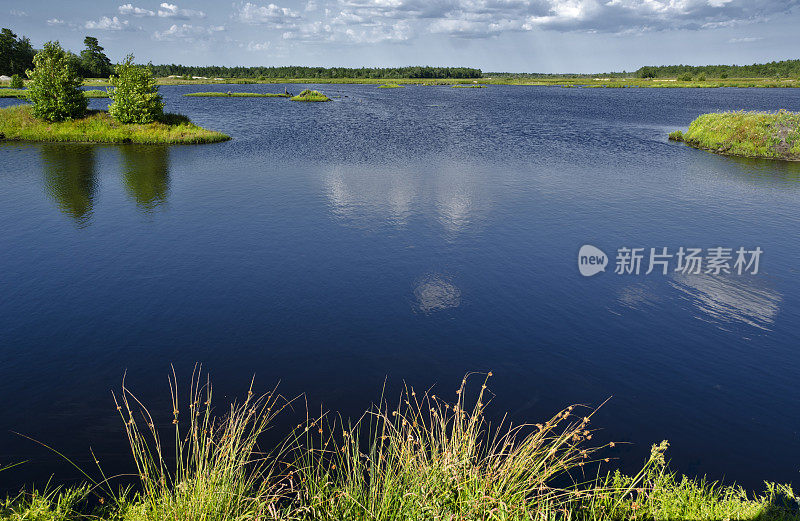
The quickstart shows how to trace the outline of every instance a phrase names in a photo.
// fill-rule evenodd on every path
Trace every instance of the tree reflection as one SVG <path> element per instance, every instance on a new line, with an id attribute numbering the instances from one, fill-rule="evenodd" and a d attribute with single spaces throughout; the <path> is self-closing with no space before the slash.
<path id="1" fill-rule="evenodd" d="M 91 218 L 96 187 L 95 155 L 93 146 L 76 144 L 54 144 L 42 146 L 41 151 L 44 167 L 45 189 L 49 196 L 55 201 L 62 212 L 71 217 L 82 227 L 88 224 Z"/>
<path id="2" fill-rule="evenodd" d="M 121 146 L 121 166 L 124 184 L 128 193 L 135 201 L 138 207 L 145 211 L 151 211 L 160 205 L 166 202 L 169 189 L 169 148 L 165 146 Z"/>

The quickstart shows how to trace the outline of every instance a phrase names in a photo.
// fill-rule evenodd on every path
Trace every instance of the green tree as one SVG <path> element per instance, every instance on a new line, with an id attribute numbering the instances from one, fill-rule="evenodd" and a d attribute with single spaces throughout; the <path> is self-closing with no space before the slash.
<path id="1" fill-rule="evenodd" d="M 104 52 L 104 48 L 100 46 L 97 38 L 87 36 L 84 40 L 85 49 L 80 54 L 80 59 L 82 74 L 87 77 L 100 78 L 108 77 L 113 71 L 112 63 Z"/>
<path id="2" fill-rule="evenodd" d="M 8 75 L 19 74 L 24 74 L 27 68 L 31 68 L 33 64 L 32 60 L 35 53 L 29 39 L 25 37 L 18 38 L 14 32 L 4 27 L 0 32 L 0 74 Z"/>
<path id="3" fill-rule="evenodd" d="M 22 79 L 18 74 L 14 74 L 11 78 L 10 87 L 14 89 L 20 89 L 24 88 L 24 84 Z"/>
<path id="4" fill-rule="evenodd" d="M 33 57 L 35 68 L 27 73 L 31 81 L 28 86 L 28 98 L 33 104 L 33 113 L 36 117 L 49 121 L 61 121 L 67 119 L 79 118 L 85 115 L 88 102 L 81 89 L 82 79 L 73 63 L 58 42 L 47 42 L 42 50 Z"/>
<path id="5" fill-rule="evenodd" d="M 133 63 L 134 55 L 128 55 L 124 62 L 116 66 L 116 75 L 110 76 L 110 83 L 114 87 L 109 94 L 112 101 L 109 107 L 109 114 L 122 123 L 149 123 L 160 118 L 163 114 L 163 101 L 158 92 L 158 87 L 151 71 L 147 67 L 138 66 Z"/>

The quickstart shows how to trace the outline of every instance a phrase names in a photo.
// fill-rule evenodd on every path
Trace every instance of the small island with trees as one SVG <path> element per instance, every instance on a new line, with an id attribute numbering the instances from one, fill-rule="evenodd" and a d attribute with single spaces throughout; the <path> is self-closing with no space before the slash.
<path id="1" fill-rule="evenodd" d="M 56 42 L 47 42 L 42 50 L 32 57 L 33 69 L 25 72 L 30 79 L 25 90 L 21 90 L 22 79 L 17 75 L 12 81 L 17 97 L 27 99 L 32 105 L 14 106 L 0 109 L 0 139 L 25 141 L 159 144 L 193 144 L 218 142 L 231 139 L 228 135 L 204 129 L 191 123 L 185 116 L 163 113 L 164 104 L 153 74 L 148 68 L 135 65 L 131 54 L 109 74 L 110 89 L 106 95 L 112 100 L 107 112 L 88 109 L 88 97 L 99 97 L 96 90 L 84 91 L 80 69 L 89 69 L 101 72 L 111 72 L 111 64 L 94 38 L 89 37 L 85 41 L 87 48 L 81 55 L 80 65 Z"/>

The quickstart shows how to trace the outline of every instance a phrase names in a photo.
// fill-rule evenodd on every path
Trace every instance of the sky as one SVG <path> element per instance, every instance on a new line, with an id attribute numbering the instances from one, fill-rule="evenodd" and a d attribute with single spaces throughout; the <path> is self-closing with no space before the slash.
<path id="1" fill-rule="evenodd" d="M 420 65 L 476 67 L 488 72 L 586 73 L 635 70 L 644 65 L 689 64 L 747 64 L 800 58 L 800 0 L 256 0 L 248 1 L 202 0 L 87 0 L 51 1 L 37 0 L 0 0 L 0 26 L 29 37 L 36 48 L 49 40 L 58 40 L 66 47 L 79 52 L 84 36 L 96 36 L 114 62 L 133 52 L 137 62 L 178 63 L 189 65 L 288 65 L 362 67 Z"/>

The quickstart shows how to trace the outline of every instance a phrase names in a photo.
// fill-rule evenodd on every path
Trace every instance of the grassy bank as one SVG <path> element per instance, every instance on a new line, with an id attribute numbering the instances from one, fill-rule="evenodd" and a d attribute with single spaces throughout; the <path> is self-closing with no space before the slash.
<path id="1" fill-rule="evenodd" d="M 243 400 L 214 413 L 211 386 L 196 373 L 185 398 L 180 398 L 177 384 L 171 380 L 171 421 L 154 421 L 153 416 L 125 387 L 115 400 L 132 452 L 137 491 L 120 492 L 116 482 L 98 477 L 85 486 L 59 492 L 22 494 L 0 503 L 0 519 L 65 521 L 83 519 L 140 521 L 171 520 L 357 520 L 361 521 L 484 520 L 719 520 L 728 519 L 767 520 L 800 519 L 798 500 L 790 487 L 770 484 L 759 494 L 749 494 L 740 488 L 682 477 L 669 472 L 666 459 L 667 442 L 656 444 L 638 474 L 629 477 L 614 471 L 610 455 L 615 443 L 593 447 L 592 409 L 571 406 L 543 423 L 528 425 L 488 424 L 485 414 L 490 397 L 485 376 L 466 377 L 451 401 L 431 393 L 418 393 L 408 388 L 397 402 L 382 401 L 353 423 L 328 415 L 309 415 L 280 443 L 269 450 L 257 442 L 277 416 L 299 406 L 280 397 L 274 390 L 259 397 L 251 389 Z M 176 441 L 175 453 L 167 457 L 162 438 Z"/>
<path id="2" fill-rule="evenodd" d="M 800 114 L 783 111 L 773 113 L 740 111 L 734 112 L 703 114 L 693 121 L 686 132 L 677 131 L 670 134 L 670 140 L 682 141 L 690 146 L 721 154 L 747 157 L 789 160 L 800 160 Z"/>
<path id="3" fill-rule="evenodd" d="M 486 88 L 486 86 L 485 85 L 477 84 L 456 84 L 451 86 L 453 87 L 451 88 Z"/>
<path id="4" fill-rule="evenodd" d="M 526 77 L 495 75 L 487 75 L 480 79 L 481 84 L 490 85 L 546 86 L 567 86 L 597 88 L 794 88 L 800 87 L 800 78 L 725 78 L 681 80 L 677 78 L 591 77 L 558 76 L 536 77 Z M 188 80 L 172 78 L 158 78 L 158 85 L 177 85 L 276 84 L 307 84 L 311 85 L 338 84 L 353 84 L 380 85 L 390 83 L 401 85 L 435 85 L 448 86 L 458 84 L 470 84 L 473 80 L 460 79 L 390 78 L 329 78 L 245 79 L 208 79 Z M 92 86 L 103 86 L 108 83 L 104 80 L 86 80 L 85 84 Z"/>
<path id="5" fill-rule="evenodd" d="M 275 97 L 288 98 L 292 95 L 283 93 L 258 93 L 238 92 L 234 93 L 230 92 L 225 93 L 223 92 L 198 92 L 196 93 L 189 93 L 182 95 L 186 97 L 249 97 Z"/>
<path id="6" fill-rule="evenodd" d="M 403 88 L 404 86 L 405 85 L 400 85 L 396 83 L 386 83 L 388 84 L 383 84 L 378 86 L 378 88 L 385 89 Z"/>
<path id="7" fill-rule="evenodd" d="M 323 102 L 332 101 L 327 96 L 318 91 L 314 90 L 306 89 L 299 94 L 290 98 L 292 101 L 309 102 Z"/>
<path id="8" fill-rule="evenodd" d="M 219 142 L 231 139 L 227 135 L 204 129 L 193 124 L 186 117 L 168 113 L 161 121 L 148 124 L 121 124 L 109 116 L 107 112 L 92 111 L 82 119 L 52 123 L 36 119 L 32 114 L 31 107 L 27 105 L 18 105 L 0 109 L 0 138 L 5 140 L 51 142 L 129 143 L 148 144 L 195 144 Z"/>
<path id="9" fill-rule="evenodd" d="M 23 89 L 12 89 L 0 89 L 0 98 L 12 98 L 27 99 L 27 90 Z M 84 91 L 84 95 L 88 98 L 109 98 L 108 94 L 105 90 L 95 89 L 89 89 Z"/>

